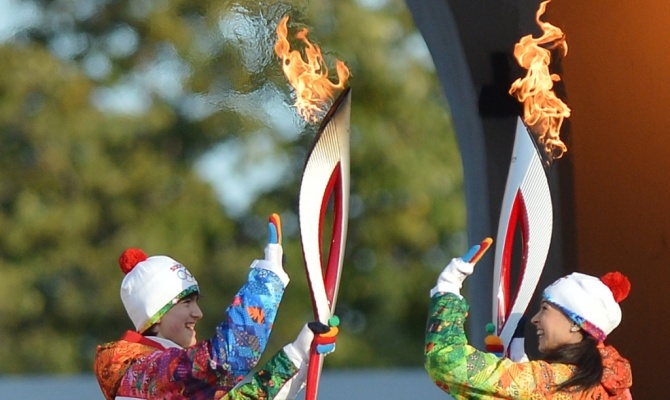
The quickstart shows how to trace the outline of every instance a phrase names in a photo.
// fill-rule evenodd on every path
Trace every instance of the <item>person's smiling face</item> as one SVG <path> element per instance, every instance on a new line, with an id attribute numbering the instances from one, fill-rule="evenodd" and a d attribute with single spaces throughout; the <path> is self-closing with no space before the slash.
<path id="1" fill-rule="evenodd" d="M 157 332 L 156 336 L 170 340 L 184 348 L 189 347 L 197 343 L 195 327 L 198 320 L 202 318 L 203 314 L 198 304 L 198 294 L 194 293 L 181 300 L 170 309 L 161 319 L 157 324 Z"/>
<path id="2" fill-rule="evenodd" d="M 567 344 L 579 343 L 583 337 L 579 329 L 571 329 L 574 325 L 572 321 L 562 312 L 551 304 L 543 300 L 539 311 L 531 320 L 537 329 L 538 341 L 539 342 L 538 349 L 543 353 L 547 353 Z"/>

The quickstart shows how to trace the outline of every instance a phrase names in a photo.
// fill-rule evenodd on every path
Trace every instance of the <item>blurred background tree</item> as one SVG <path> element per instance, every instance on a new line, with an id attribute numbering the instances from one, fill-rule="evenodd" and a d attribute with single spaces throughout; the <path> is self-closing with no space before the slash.
<path id="1" fill-rule="evenodd" d="M 61 373 L 90 372 L 96 345 L 119 337 L 131 325 L 117 294 L 122 276 L 116 261 L 126 247 L 140 247 L 150 254 L 167 254 L 186 264 L 199 279 L 204 293 L 201 304 L 206 316 L 199 326 L 199 338 L 210 336 L 231 299 L 245 279 L 250 261 L 263 255 L 268 214 L 278 211 L 284 223 L 284 246 L 292 281 L 285 295 L 266 357 L 294 338 L 303 323 L 313 318 L 302 261 L 297 218 L 297 201 L 302 167 L 316 128 L 301 120 L 292 106 L 294 99 L 273 50 L 277 22 L 288 13 L 290 33 L 308 26 L 310 39 L 322 48 L 331 66 L 335 57 L 344 61 L 352 71 L 351 210 L 346 256 L 337 310 L 343 324 L 337 352 L 327 359 L 332 367 L 417 366 L 423 362 L 423 335 L 430 288 L 443 264 L 466 249 L 461 163 L 446 104 L 427 50 L 402 0 L 275 1 L 155 0 L 37 0 L 6 3 L 4 28 L 0 30 L 0 268 L 0 373 Z"/>

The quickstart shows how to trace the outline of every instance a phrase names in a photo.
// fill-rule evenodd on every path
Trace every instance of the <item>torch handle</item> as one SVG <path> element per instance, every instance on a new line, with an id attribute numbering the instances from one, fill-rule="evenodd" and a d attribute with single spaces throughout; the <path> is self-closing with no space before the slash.
<path id="1" fill-rule="evenodd" d="M 317 346 L 316 340 L 314 340 L 311 345 L 310 353 L 310 357 L 307 374 L 306 385 L 305 400 L 316 400 L 318 391 L 320 377 L 320 373 L 322 366 L 323 356 L 317 352 L 316 346 Z"/>

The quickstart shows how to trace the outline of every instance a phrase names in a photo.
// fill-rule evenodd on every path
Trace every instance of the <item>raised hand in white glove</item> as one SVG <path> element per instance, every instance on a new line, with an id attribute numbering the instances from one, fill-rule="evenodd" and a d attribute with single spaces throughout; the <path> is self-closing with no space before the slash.
<path id="1" fill-rule="evenodd" d="M 296 367 L 300 368 L 303 364 L 307 364 L 309 360 L 311 345 L 314 338 L 314 334 L 307 324 L 305 324 L 299 334 L 295 341 L 284 346 L 284 351 Z"/>
<path id="2" fill-rule="evenodd" d="M 274 272 L 280 279 L 286 288 L 290 280 L 290 279 L 283 267 L 284 263 L 283 256 L 283 248 L 281 244 L 281 221 L 279 215 L 275 214 L 272 214 L 269 219 L 268 227 L 269 229 L 269 240 L 264 250 L 265 254 L 265 258 L 261 260 L 254 260 L 249 268 L 256 268 L 268 270 Z"/>
<path id="3" fill-rule="evenodd" d="M 443 270 L 439 276 L 435 287 L 430 292 L 431 297 L 438 293 L 452 293 L 461 297 L 460 290 L 466 277 L 472 274 L 474 266 L 488 248 L 492 242 L 491 238 L 486 238 L 479 244 L 474 246 L 462 257 L 452 259 L 448 265 Z"/>

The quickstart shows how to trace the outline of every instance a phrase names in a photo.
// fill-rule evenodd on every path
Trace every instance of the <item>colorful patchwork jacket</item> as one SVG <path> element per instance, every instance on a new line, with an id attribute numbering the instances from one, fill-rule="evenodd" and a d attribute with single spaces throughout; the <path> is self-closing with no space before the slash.
<path id="1" fill-rule="evenodd" d="M 570 378 L 574 372 L 574 367 L 570 365 L 537 361 L 515 363 L 507 358 L 501 358 L 493 354 L 480 351 L 469 345 L 464 330 L 464 324 L 467 316 L 468 306 L 465 300 L 453 294 L 437 293 L 431 300 L 431 310 L 426 331 L 425 366 L 432 380 L 442 389 L 456 399 L 489 399 L 572 400 L 576 399 L 593 400 L 625 400 L 632 399 L 629 388 L 633 385 L 630 364 L 610 346 L 604 346 L 600 349 L 605 369 L 601 385 L 586 391 L 566 391 L 556 392 L 556 386 Z"/>
<path id="2" fill-rule="evenodd" d="M 226 311 L 227 318 L 217 326 L 215 337 L 202 341 L 189 348 L 167 347 L 135 332 L 127 332 L 122 339 L 98 347 L 94 367 L 95 373 L 105 397 L 109 400 L 117 398 L 162 399 L 220 399 L 248 375 L 256 365 L 267 344 L 285 286 L 274 273 L 263 269 L 252 269 L 249 273 L 248 281 L 239 291 Z"/>
<path id="3" fill-rule="evenodd" d="M 282 350 L 274 356 L 257 372 L 252 376 L 251 380 L 234 388 L 223 397 L 222 400 L 292 400 L 305 385 L 306 377 L 307 365 L 302 363 L 300 371 Z"/>

